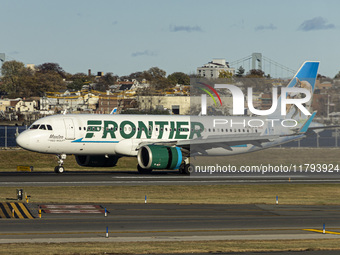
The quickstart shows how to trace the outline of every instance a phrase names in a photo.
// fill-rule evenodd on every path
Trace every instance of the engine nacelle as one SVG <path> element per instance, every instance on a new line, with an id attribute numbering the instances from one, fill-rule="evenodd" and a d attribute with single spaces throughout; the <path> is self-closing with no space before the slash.
<path id="1" fill-rule="evenodd" d="M 139 166 L 145 169 L 178 169 L 182 161 L 182 153 L 179 147 L 173 147 L 158 145 L 146 145 L 139 149 L 137 157 Z"/>
<path id="2" fill-rule="evenodd" d="M 113 156 L 105 157 L 105 155 L 75 155 L 76 160 L 78 164 L 78 165 L 86 167 L 112 167 L 116 165 L 119 158 L 120 157 Z"/>

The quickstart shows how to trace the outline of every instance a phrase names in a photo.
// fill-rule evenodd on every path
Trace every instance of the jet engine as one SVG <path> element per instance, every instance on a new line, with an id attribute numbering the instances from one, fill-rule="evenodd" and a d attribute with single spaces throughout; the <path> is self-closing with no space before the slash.
<path id="1" fill-rule="evenodd" d="M 76 160 L 78 164 L 78 165 L 86 167 L 112 167 L 116 165 L 119 158 L 120 157 L 113 156 L 97 155 L 75 155 Z"/>
<path id="2" fill-rule="evenodd" d="M 147 145 L 140 148 L 137 155 L 138 163 L 141 168 L 148 169 L 178 169 L 182 161 L 182 154 L 181 149 L 177 147 L 173 147 L 158 145 Z"/>

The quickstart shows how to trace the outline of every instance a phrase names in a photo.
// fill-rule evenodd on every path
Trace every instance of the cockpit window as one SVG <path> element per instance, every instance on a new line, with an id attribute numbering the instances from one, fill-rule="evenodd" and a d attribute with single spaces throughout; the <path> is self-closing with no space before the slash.
<path id="1" fill-rule="evenodd" d="M 34 124 L 29 128 L 32 130 L 36 129 L 45 130 L 53 130 L 52 126 L 47 124 L 48 125 L 42 124 Z"/>

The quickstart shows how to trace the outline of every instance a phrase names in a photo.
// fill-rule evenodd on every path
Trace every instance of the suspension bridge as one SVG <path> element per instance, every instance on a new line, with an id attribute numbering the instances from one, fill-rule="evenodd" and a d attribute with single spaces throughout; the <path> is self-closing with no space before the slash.
<path id="1" fill-rule="evenodd" d="M 252 54 L 248 56 L 235 61 L 230 62 L 228 66 L 235 68 L 236 72 L 240 67 L 241 66 L 245 69 L 245 73 L 249 72 L 250 70 L 255 69 L 261 70 L 267 75 L 269 74 L 271 77 L 276 78 L 285 78 L 292 77 L 296 72 L 296 70 L 294 70 L 281 64 L 262 55 L 262 53 L 252 53 Z"/>

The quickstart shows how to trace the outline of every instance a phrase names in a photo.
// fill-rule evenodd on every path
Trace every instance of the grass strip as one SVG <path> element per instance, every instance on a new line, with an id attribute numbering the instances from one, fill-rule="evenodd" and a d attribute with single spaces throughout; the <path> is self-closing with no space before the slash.
<path id="1" fill-rule="evenodd" d="M 293 251 L 334 250 L 340 250 L 339 239 L 326 239 L 318 240 L 309 239 L 305 240 L 286 240 L 280 241 L 276 240 L 262 241 L 255 240 L 239 241 L 212 241 L 202 242 L 198 241 L 192 242 L 185 241 L 171 242 L 145 242 L 115 243 L 60 243 L 40 243 L 6 244 L 0 244 L 0 254 L 33 254 L 38 255 L 42 254 L 46 255 L 55 254 L 65 254 L 69 255 L 74 254 L 157 254 L 168 253 L 172 254 L 179 253 L 201 253 L 234 252 L 258 252 L 281 251 Z"/>
<path id="2" fill-rule="evenodd" d="M 31 196 L 30 201 L 36 203 L 139 203 L 143 203 L 147 194 L 148 203 L 178 203 L 201 204 L 275 204 L 276 196 L 279 196 L 279 204 L 319 205 L 340 205 L 340 184 L 295 184 L 287 182 L 286 184 L 260 184 L 248 185 L 244 184 L 222 185 L 164 185 L 118 186 L 94 186 L 38 187 L 24 187 L 24 192 Z M 7 201 L 10 199 L 16 199 L 16 189 L 21 187 L 0 187 L 0 201 Z"/>
<path id="3" fill-rule="evenodd" d="M 272 148 L 251 153 L 220 157 L 196 157 L 196 159 L 192 159 L 192 163 L 196 165 L 216 165 L 216 163 L 223 165 L 230 165 L 238 167 L 248 165 L 264 165 L 268 164 L 277 165 L 299 165 L 307 163 L 308 164 L 331 164 L 340 166 L 339 149 L 335 148 Z M 53 172 L 54 168 L 57 164 L 56 155 L 36 153 L 20 149 L 12 149 L 8 150 L 0 150 L 0 172 L 11 172 L 16 171 L 17 165 L 24 165 L 33 166 L 35 171 L 49 171 Z M 122 171 L 131 170 L 136 172 L 137 160 L 135 157 L 126 157 L 120 158 L 116 167 L 112 168 L 100 168 L 80 167 L 76 162 L 74 156 L 69 155 L 64 162 L 64 164 L 66 171 Z"/>

